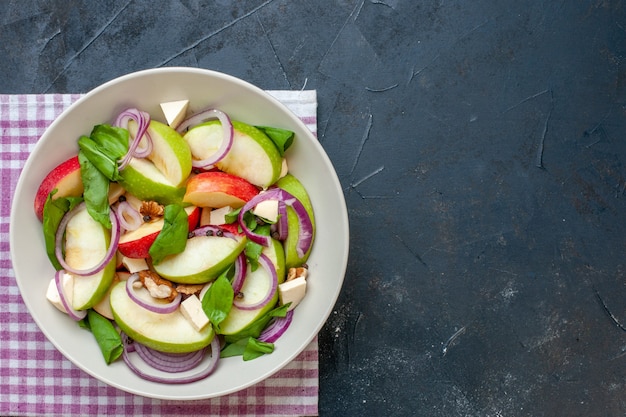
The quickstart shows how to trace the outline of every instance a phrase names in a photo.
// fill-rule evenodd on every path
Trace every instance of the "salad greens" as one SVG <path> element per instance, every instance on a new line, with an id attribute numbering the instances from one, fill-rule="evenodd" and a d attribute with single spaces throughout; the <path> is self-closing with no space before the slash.
<path id="1" fill-rule="evenodd" d="M 203 310 L 218 333 L 219 331 L 219 325 L 228 315 L 232 307 L 234 296 L 234 292 L 231 283 L 227 277 L 228 269 L 218 277 L 211 285 L 206 292 L 202 300 Z"/>
<path id="2" fill-rule="evenodd" d="M 154 264 L 158 264 L 168 255 L 180 253 L 185 249 L 188 236 L 188 216 L 182 205 L 172 204 L 164 207 L 164 226 L 149 250 L 150 255 Z"/>
<path id="3" fill-rule="evenodd" d="M 83 201 L 82 197 L 60 197 L 53 200 L 53 196 L 58 192 L 55 188 L 49 195 L 44 206 L 43 226 L 45 243 L 47 256 L 57 271 L 63 269 L 57 258 L 55 253 L 56 241 L 56 234 L 62 219 L 65 214 Z"/>
<path id="4" fill-rule="evenodd" d="M 274 344 L 260 341 L 252 337 L 246 337 L 248 338 L 243 338 L 235 342 L 228 345 L 222 350 L 220 355 L 222 358 L 236 356 L 242 356 L 244 361 L 252 360 L 265 354 L 273 353 L 274 348 Z"/>
<path id="5" fill-rule="evenodd" d="M 57 271 L 63 269 L 55 253 L 56 240 L 59 227 L 65 214 L 84 201 L 87 210 L 93 219 L 109 229 L 113 226 L 110 216 L 112 208 L 109 202 L 110 183 L 121 181 L 118 163 L 129 151 L 130 134 L 127 129 L 104 124 L 95 125 L 88 137 L 84 135 L 78 138 L 80 174 L 84 189 L 82 197 L 64 197 L 53 199 L 56 189 L 49 194 L 43 209 L 43 228 L 47 255 Z M 260 340 L 261 334 L 273 318 L 286 316 L 291 303 L 278 305 L 257 317 L 242 330 L 235 334 L 221 336 L 226 343 L 218 357 L 242 356 L 245 362 L 274 351 L 274 344 Z M 167 204 L 163 211 L 163 225 L 154 241 L 149 248 L 149 255 L 152 265 L 159 265 L 167 256 L 181 253 L 185 250 L 190 228 L 188 213 L 182 204 Z M 233 289 L 234 264 L 232 264 L 210 284 L 201 300 L 202 308 L 217 336 L 222 333 L 220 326 L 230 313 L 236 296 Z M 106 363 L 110 364 L 123 355 L 124 347 L 121 336 L 113 321 L 93 309 L 89 309 L 85 318 L 78 322 L 80 326 L 90 331 L 96 340 Z M 283 129 L 265 126 L 255 126 L 275 143 L 281 158 L 294 141 L 294 132 Z M 268 236 L 272 234 L 272 222 L 254 215 L 252 211 L 246 211 L 238 231 L 243 234 L 242 225 L 259 235 Z M 254 271 L 259 267 L 259 259 L 264 247 L 248 238 L 244 251 L 249 270 Z M 237 222 L 240 209 L 236 209 L 226 215 L 226 223 L 231 224 Z"/>
<path id="6" fill-rule="evenodd" d="M 82 322 L 82 326 L 91 331 L 93 334 L 100 348 L 106 363 L 109 364 L 113 362 L 120 357 L 123 351 L 123 346 L 120 334 L 117 331 L 110 320 L 98 313 L 91 308 L 88 312 L 87 317 Z"/>
<path id="7" fill-rule="evenodd" d="M 84 196 L 87 209 L 94 219 L 109 229 L 112 227 L 109 215 L 110 208 L 108 202 L 109 181 L 118 181 L 120 178 L 117 161 L 127 153 L 128 149 L 129 132 L 127 130 L 103 124 L 94 127 L 89 137 L 81 136 L 78 141 L 80 151 L 78 155 L 81 168 L 81 177 L 85 188 Z"/>
<path id="8" fill-rule="evenodd" d="M 81 178 L 84 185 L 84 192 L 83 194 L 88 212 L 94 219 L 103 225 L 109 230 L 112 226 L 109 215 L 110 209 L 108 198 L 109 186 L 109 181 L 94 164 L 90 161 L 81 149 L 78 154 L 81 173 Z"/>
<path id="9" fill-rule="evenodd" d="M 285 151 L 290 147 L 293 142 L 294 138 L 294 132 L 287 130 L 273 127 L 263 126 L 254 126 L 258 129 L 262 131 L 273 141 L 277 148 L 281 156 L 284 156 Z"/>

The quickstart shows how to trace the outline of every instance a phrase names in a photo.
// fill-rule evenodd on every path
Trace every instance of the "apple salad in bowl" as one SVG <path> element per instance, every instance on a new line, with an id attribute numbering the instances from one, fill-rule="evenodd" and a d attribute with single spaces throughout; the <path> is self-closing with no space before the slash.
<path id="1" fill-rule="evenodd" d="M 263 381 L 289 364 L 317 367 L 315 338 L 328 318 L 340 293 L 347 266 L 349 242 L 348 217 L 342 188 L 331 162 L 309 126 L 316 124 L 314 109 L 295 114 L 272 94 L 230 75 L 204 69 L 173 67 L 139 71 L 113 79 L 83 95 L 54 120 L 36 143 L 23 168 L 13 194 L 9 234 L 12 264 L 20 294 L 33 320 L 58 351 L 80 369 L 108 385 L 137 395 L 168 400 L 195 400 L 227 395 Z M 286 92 L 290 106 L 302 101 L 300 92 Z"/>
<path id="2" fill-rule="evenodd" d="M 46 300 L 92 333 L 107 365 L 121 359 L 136 374 L 146 380 L 173 384 L 190 383 L 210 376 L 219 364 L 220 357 L 241 356 L 245 362 L 273 352 L 275 343 L 290 326 L 298 304 L 305 296 L 308 271 L 306 263 L 315 239 L 315 216 L 309 195 L 297 177 L 290 173 L 285 153 L 294 140 L 294 132 L 281 128 L 247 124 L 214 107 L 188 115 L 188 100 L 159 103 L 166 123 L 155 120 L 149 113 L 137 108 L 123 109 L 111 124 L 101 123 L 77 139 L 77 153 L 53 168 L 42 181 L 34 198 L 34 212 L 41 221 L 48 258 L 56 271 L 47 288 Z"/>

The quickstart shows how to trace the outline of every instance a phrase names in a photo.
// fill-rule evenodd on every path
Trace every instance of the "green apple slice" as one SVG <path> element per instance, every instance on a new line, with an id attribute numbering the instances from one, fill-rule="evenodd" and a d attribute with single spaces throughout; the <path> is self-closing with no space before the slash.
<path id="1" fill-rule="evenodd" d="M 307 261 L 312 247 L 305 253 L 303 257 L 298 256 L 296 249 L 298 232 L 300 226 L 296 215 L 294 211 L 291 207 L 287 207 L 288 229 L 288 236 L 284 243 L 285 256 L 287 268 L 296 267 L 300 266 Z M 314 237 L 316 228 L 315 225 L 315 219 L 311 202 L 306 190 L 300 181 L 291 174 L 288 174 L 277 181 L 276 186 L 288 192 L 299 200 L 303 205 L 310 218 Z"/>
<path id="2" fill-rule="evenodd" d="M 154 267 L 155 271 L 163 277 L 177 283 L 190 284 L 199 284 L 209 282 L 214 279 L 234 262 L 237 256 L 244 250 L 247 240 L 244 236 L 238 236 L 234 239 L 229 237 L 209 236 L 202 235 L 193 237 L 188 240 L 184 251 L 178 254 L 168 256 Z"/>
<path id="3" fill-rule="evenodd" d="M 129 297 L 126 288 L 126 281 L 116 283 L 111 291 L 110 296 L 110 305 L 115 321 L 122 331 L 134 340 L 156 350 L 165 352 L 184 353 L 198 350 L 209 345 L 215 335 L 212 326 L 207 326 L 201 331 L 197 331 L 178 309 L 168 314 L 161 314 L 152 312 L 141 307 Z M 143 288 L 135 290 L 139 296 L 149 297 L 149 293 Z"/>
<path id="4" fill-rule="evenodd" d="M 266 188 L 274 183 L 280 176 L 282 165 L 282 158 L 276 146 L 268 136 L 260 130 L 242 122 L 232 121 L 234 132 L 233 143 L 231 149 L 223 159 L 216 164 L 219 169 L 230 174 L 240 177 L 259 187 Z M 189 130 L 184 137 L 190 148 L 195 159 L 205 159 L 217 150 L 221 144 L 223 133 L 220 121 L 214 120 L 199 125 Z"/>
<path id="5" fill-rule="evenodd" d="M 152 140 L 153 146 L 152 153 L 145 159 L 133 158 L 127 167 L 121 171 L 121 183 L 127 191 L 142 200 L 154 200 L 163 204 L 180 203 L 185 192 L 184 184 L 191 171 L 191 152 L 187 143 L 180 134 L 170 127 L 162 123 L 152 120 L 147 131 Z M 136 130 L 136 124 L 130 122 L 129 129 L 132 137 Z"/>
<path id="6" fill-rule="evenodd" d="M 86 208 L 78 210 L 76 214 L 71 218 L 66 227 L 65 260 L 70 267 L 77 269 L 88 269 L 99 263 L 105 257 L 110 241 L 110 231 L 90 216 Z M 72 294 L 72 305 L 75 310 L 85 310 L 97 303 L 106 293 L 114 277 L 115 271 L 115 256 L 102 270 L 95 274 L 87 276 L 75 276 Z"/>
<path id="7" fill-rule="evenodd" d="M 274 308 L 278 299 L 277 291 L 270 302 L 264 307 L 254 310 L 242 310 L 233 305 L 228 315 L 220 325 L 220 332 L 225 335 L 234 335 L 243 331 L 264 314 Z M 249 293 L 266 294 L 269 285 L 270 279 L 269 275 L 264 268 L 260 267 L 253 271 L 248 270 L 244 285 L 241 291 L 245 294 Z M 272 245 L 263 249 L 263 253 L 272 261 L 276 270 L 279 284 L 285 281 L 285 260 L 282 246 L 279 241 L 272 239 Z"/>

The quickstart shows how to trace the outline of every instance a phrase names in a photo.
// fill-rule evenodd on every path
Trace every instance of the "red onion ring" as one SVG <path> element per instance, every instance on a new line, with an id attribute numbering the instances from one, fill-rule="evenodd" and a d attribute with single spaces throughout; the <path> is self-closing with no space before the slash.
<path id="1" fill-rule="evenodd" d="M 176 353 L 162 352 L 151 348 L 140 343 L 135 343 L 135 350 L 142 359 L 147 364 L 156 369 L 167 372 L 182 372 L 195 368 L 202 360 L 205 353 L 205 349 L 201 349 L 193 352 L 185 353 Z"/>
<path id="2" fill-rule="evenodd" d="M 136 230 L 143 222 L 141 214 L 127 201 L 121 201 L 117 206 L 117 214 L 120 224 L 121 228 L 128 231 Z"/>
<path id="3" fill-rule="evenodd" d="M 217 336 L 214 337 L 210 345 L 211 354 L 210 361 L 204 368 L 193 374 L 184 376 L 176 376 L 175 374 L 183 371 L 173 371 L 171 376 L 162 376 L 149 373 L 142 370 L 134 364 L 130 356 L 130 352 L 137 351 L 138 343 L 130 341 L 128 336 L 122 332 L 122 341 L 124 349 L 122 355 L 124 361 L 131 370 L 140 377 L 146 380 L 159 383 L 180 384 L 191 383 L 205 378 L 214 372 L 218 364 L 220 356 L 220 342 Z M 204 356 L 209 347 L 202 349 Z"/>
<path id="4" fill-rule="evenodd" d="M 288 234 L 288 224 L 287 209 L 287 205 L 283 201 L 279 201 L 278 206 L 278 218 L 276 224 L 277 239 L 282 241 L 286 239 Z"/>
<path id="5" fill-rule="evenodd" d="M 313 239 L 313 228 L 311 220 L 303 204 L 295 197 L 283 189 L 277 188 L 271 188 L 264 192 L 260 193 L 248 201 L 241 209 L 238 216 L 238 221 L 243 231 L 250 240 L 263 246 L 269 246 L 271 241 L 271 237 L 259 234 L 248 228 L 244 219 L 244 215 L 262 201 L 269 200 L 276 200 L 281 201 L 287 206 L 291 206 L 297 217 L 299 225 L 299 231 L 296 249 L 298 256 L 302 258 L 311 247 Z"/>
<path id="6" fill-rule="evenodd" d="M 138 305 L 152 312 L 160 314 L 166 314 L 174 312 L 180 305 L 182 298 L 182 294 L 178 293 L 176 297 L 170 302 L 164 303 L 152 298 L 153 302 L 144 300 L 137 295 L 133 286 L 133 285 L 139 278 L 139 274 L 134 273 L 127 279 L 126 286 L 126 290 L 129 297 Z"/>
<path id="7" fill-rule="evenodd" d="M 261 253 L 258 260 L 260 265 L 267 271 L 270 276 L 271 282 L 267 292 L 262 299 L 257 302 L 251 304 L 247 304 L 239 300 L 235 297 L 233 301 L 233 305 L 241 310 L 255 310 L 266 306 L 272 299 L 278 286 L 276 270 L 272 262 L 265 254 Z"/>
<path id="8" fill-rule="evenodd" d="M 62 280 L 62 276 L 67 272 L 63 270 L 60 270 L 55 272 L 55 278 L 54 276 L 56 286 L 61 302 L 67 313 L 74 321 L 79 321 L 85 318 L 87 314 L 87 310 L 75 310 L 69 301 L 67 296 L 65 290 Z"/>
<path id="9" fill-rule="evenodd" d="M 232 282 L 232 287 L 235 294 L 239 293 L 243 285 L 247 271 L 247 265 L 245 252 L 242 252 L 235 261 L 235 265 L 234 276 Z"/>
<path id="10" fill-rule="evenodd" d="M 128 124 L 130 120 L 134 120 L 138 125 L 137 131 L 134 139 L 130 144 L 128 152 L 119 163 L 118 169 L 121 171 L 125 168 L 133 157 L 140 158 L 145 158 L 152 152 L 153 144 L 152 140 L 147 131 L 151 120 L 150 115 L 147 113 L 133 108 L 129 108 L 120 113 L 116 119 L 114 125 L 128 130 Z M 145 136 L 146 138 L 146 144 L 143 149 L 139 149 L 139 144 Z"/>
<path id="11" fill-rule="evenodd" d="M 69 222 L 79 211 L 84 209 L 86 205 L 82 202 L 64 215 L 57 230 L 55 238 L 55 254 L 57 259 L 63 268 L 68 272 L 74 275 L 83 276 L 87 276 L 95 274 L 101 271 L 113 258 L 116 254 L 117 249 L 121 232 L 118 218 L 114 211 L 110 210 L 109 215 L 112 225 L 111 236 L 109 246 L 104 256 L 100 262 L 91 268 L 83 269 L 77 269 L 70 266 L 66 263 L 63 254 L 63 239 L 66 228 Z"/>
<path id="12" fill-rule="evenodd" d="M 261 333 L 258 338 L 258 340 L 269 343 L 274 343 L 279 337 L 283 335 L 290 325 L 293 318 L 294 310 L 289 310 L 284 317 L 275 317 L 272 321 Z"/>
<path id="13" fill-rule="evenodd" d="M 223 138 L 220 146 L 218 150 L 205 159 L 199 160 L 194 159 L 191 165 L 195 168 L 208 168 L 223 159 L 232 147 L 234 135 L 234 129 L 229 116 L 225 113 L 216 109 L 207 109 L 193 115 L 182 122 L 180 126 L 176 129 L 178 133 L 182 133 L 190 127 L 209 120 L 218 119 L 223 129 Z"/>

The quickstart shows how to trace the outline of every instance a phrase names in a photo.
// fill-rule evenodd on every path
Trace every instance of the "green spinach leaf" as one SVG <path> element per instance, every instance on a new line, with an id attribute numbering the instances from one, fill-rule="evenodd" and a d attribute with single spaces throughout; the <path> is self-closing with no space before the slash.
<path id="1" fill-rule="evenodd" d="M 53 200 L 53 195 L 57 193 L 58 189 L 54 189 L 48 196 L 43 211 L 43 224 L 44 238 L 47 256 L 57 271 L 63 269 L 57 259 L 55 254 L 56 240 L 56 234 L 60 223 L 64 215 L 82 201 L 82 197 L 60 197 Z"/>
<path id="2" fill-rule="evenodd" d="M 92 218 L 100 223 L 108 229 L 112 227 L 110 216 L 110 207 L 108 197 L 110 183 L 108 178 L 98 170 L 86 156 L 82 149 L 78 154 L 80 166 L 81 178 L 84 185 L 84 190 L 83 194 L 87 209 Z"/>
<path id="3" fill-rule="evenodd" d="M 81 136 L 78 141 L 79 148 L 97 169 L 106 177 L 111 181 L 118 181 L 120 178 L 117 161 L 123 157 L 128 151 L 128 145 L 129 135 L 128 130 L 107 125 L 98 125 L 94 127 L 90 136 Z"/>
<path id="4" fill-rule="evenodd" d="M 243 356 L 243 360 L 246 361 L 255 359 L 265 354 L 273 353 L 274 348 L 274 344 L 260 341 L 252 337 L 246 337 L 228 345 L 221 351 L 220 357 L 222 358 L 236 356 Z"/>
<path id="5" fill-rule="evenodd" d="M 228 270 L 223 273 L 214 281 L 206 292 L 202 300 L 203 309 L 205 313 L 214 327 L 215 331 L 219 333 L 219 325 L 228 315 L 232 307 L 234 296 L 234 294 L 231 283 L 227 277 L 228 273 Z"/>
<path id="6" fill-rule="evenodd" d="M 263 249 L 263 246 L 249 239 L 246 243 L 245 252 L 251 271 L 255 271 L 259 265 L 258 260 L 261 253 Z M 271 232 L 271 226 L 266 224 L 267 225 L 257 225 L 254 230 L 259 235 L 269 236 Z"/>
<path id="7" fill-rule="evenodd" d="M 255 126 L 260 130 L 264 132 L 275 144 L 281 156 L 284 156 L 285 151 L 292 145 L 294 138 L 294 133 L 295 132 L 279 128 L 263 126 Z"/>
<path id="8" fill-rule="evenodd" d="M 187 213 L 182 206 L 175 204 L 171 204 L 164 207 L 164 226 L 151 246 L 149 251 L 153 264 L 159 264 L 166 256 L 183 252 L 185 248 L 189 232 L 189 226 Z"/>
<path id="9" fill-rule="evenodd" d="M 101 315 L 95 311 L 90 309 L 87 316 L 89 328 L 93 334 L 100 348 L 106 363 L 109 364 L 116 360 L 122 354 L 123 346 L 120 335 L 114 327 L 110 320 Z"/>

